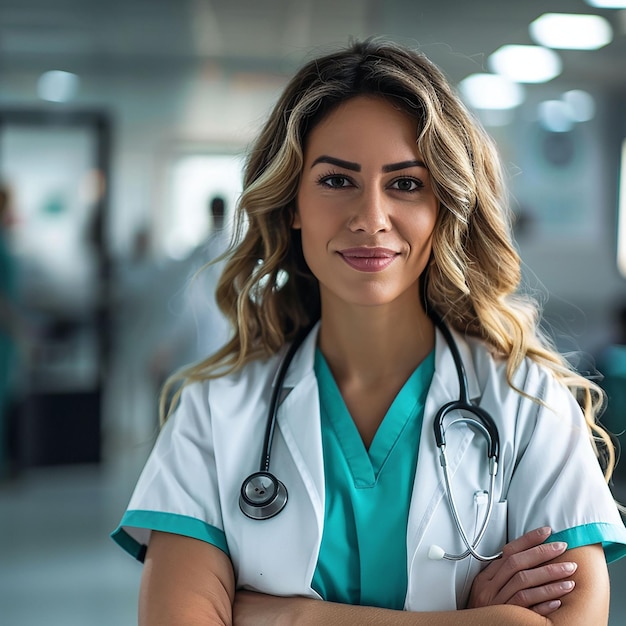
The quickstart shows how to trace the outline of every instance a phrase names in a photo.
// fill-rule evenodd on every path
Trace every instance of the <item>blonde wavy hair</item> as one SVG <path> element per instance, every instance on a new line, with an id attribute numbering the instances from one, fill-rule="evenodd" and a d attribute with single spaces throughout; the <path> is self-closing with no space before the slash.
<path id="1" fill-rule="evenodd" d="M 429 171 L 440 206 L 429 265 L 426 292 L 427 305 L 442 313 L 447 324 L 460 332 L 483 339 L 494 352 L 506 358 L 509 384 L 525 356 L 545 366 L 568 387 L 580 404 L 608 479 L 616 460 L 611 438 L 596 422 L 605 400 L 600 387 L 576 373 L 539 329 L 540 307 L 531 297 L 520 293 L 521 263 L 511 237 L 511 222 L 499 158 L 493 143 L 461 101 L 440 70 L 421 53 L 389 42 L 371 39 L 315 59 L 304 65 L 288 84 L 251 149 L 245 170 L 243 189 L 237 208 L 235 234 L 216 293 L 217 304 L 233 325 L 233 336 L 220 351 L 178 373 L 169 383 L 183 380 L 185 384 L 240 370 L 247 363 L 276 353 L 300 331 L 320 317 L 319 286 L 303 259 L 299 230 L 292 229 L 295 201 L 303 163 L 303 151 L 307 136 L 317 123 L 342 102 L 360 95 L 373 95 L 387 99 L 418 120 L 417 145 Z M 162 399 L 162 416 L 170 396 L 166 389 Z"/>

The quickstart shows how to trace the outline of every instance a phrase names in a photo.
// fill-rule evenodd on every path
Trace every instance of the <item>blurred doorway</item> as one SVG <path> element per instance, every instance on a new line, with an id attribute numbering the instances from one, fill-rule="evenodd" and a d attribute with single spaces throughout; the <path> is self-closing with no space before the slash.
<path id="1" fill-rule="evenodd" d="M 22 361 L 21 394 L 13 438 L 18 467 L 40 465 L 100 461 L 100 405 L 102 381 L 106 374 L 109 344 L 108 301 L 110 266 L 106 234 L 111 126 L 109 118 L 103 113 L 41 110 L 0 110 L 0 178 L 11 190 L 14 216 L 11 237 L 20 286 L 19 302 L 26 320 L 29 350 L 26 362 Z"/>

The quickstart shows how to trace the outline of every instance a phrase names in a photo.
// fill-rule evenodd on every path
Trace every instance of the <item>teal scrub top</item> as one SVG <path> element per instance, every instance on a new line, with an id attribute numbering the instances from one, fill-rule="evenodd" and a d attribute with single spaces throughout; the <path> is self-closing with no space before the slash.
<path id="1" fill-rule="evenodd" d="M 355 605 L 364 605 L 403 609 L 407 588 L 407 555 L 406 544 L 407 524 L 417 458 L 425 401 L 434 371 L 434 351 L 421 363 L 405 383 L 388 410 L 368 450 L 365 446 L 348 410 L 326 361 L 318 348 L 315 359 L 315 371 L 319 386 L 326 495 L 324 529 L 318 561 L 312 584 L 313 589 L 325 600 Z"/>
<path id="2" fill-rule="evenodd" d="M 312 586 L 324 599 L 351 604 L 361 604 L 399 609 L 403 608 L 407 587 L 407 559 L 406 544 L 407 524 L 417 460 L 424 405 L 434 370 L 434 353 L 428 356 L 407 381 L 391 405 L 368 450 L 364 445 L 325 360 L 318 350 L 315 360 L 315 373 L 318 381 L 321 409 L 323 456 L 325 479 L 325 504 L 323 536 Z M 112 536 L 118 544 L 142 562 L 147 547 L 128 532 L 128 528 L 158 530 L 191 537 L 211 543 L 229 555 L 225 531 L 193 516 L 183 515 L 177 510 L 153 510 L 148 506 L 138 506 L 127 511 Z M 603 544 L 608 563 L 626 555 L 622 526 L 599 522 L 575 527 L 553 534 L 547 541 L 566 541 L 571 548 L 597 543 Z M 178 494 L 174 491 L 165 495 L 170 503 L 177 502 Z M 164 465 L 164 473 L 174 470 Z"/>

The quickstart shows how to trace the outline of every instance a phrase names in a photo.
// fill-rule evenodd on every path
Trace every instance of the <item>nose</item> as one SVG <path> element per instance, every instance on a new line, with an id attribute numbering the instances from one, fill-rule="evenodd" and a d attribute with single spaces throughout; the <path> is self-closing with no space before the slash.
<path id="1" fill-rule="evenodd" d="M 362 232 L 366 234 L 375 234 L 379 232 L 384 232 L 389 230 L 391 226 L 390 218 L 386 201 L 382 190 L 373 189 L 369 191 L 364 192 L 354 206 L 349 222 L 349 228 L 354 232 Z"/>

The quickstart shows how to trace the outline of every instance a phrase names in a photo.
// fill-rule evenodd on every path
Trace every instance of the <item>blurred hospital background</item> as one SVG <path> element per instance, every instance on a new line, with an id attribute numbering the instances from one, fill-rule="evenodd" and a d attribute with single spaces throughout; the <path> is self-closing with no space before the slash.
<path id="1" fill-rule="evenodd" d="M 119 519 L 158 429 L 156 399 L 159 386 L 170 371 L 223 341 L 224 326 L 204 293 L 215 276 L 189 281 L 194 270 L 222 250 L 240 188 L 243 153 L 293 71 L 311 56 L 356 38 L 379 35 L 423 49 L 445 72 L 498 143 L 505 165 L 527 286 L 544 304 L 546 326 L 582 372 L 594 377 L 599 369 L 611 398 L 605 424 L 625 443 L 626 424 L 626 2 L 606 0 L 473 0 L 267 0 L 0 0 L 0 625 L 124 626 L 134 624 L 141 567 L 107 538 Z M 626 625 L 626 564 L 613 565 L 611 626 Z M 615 495 L 626 501 L 626 460 L 615 473 Z"/>

